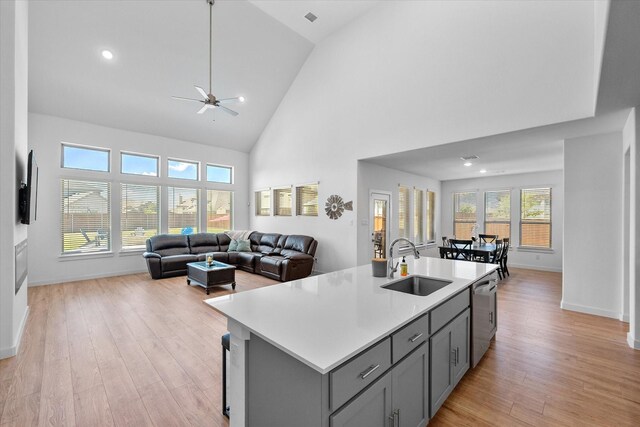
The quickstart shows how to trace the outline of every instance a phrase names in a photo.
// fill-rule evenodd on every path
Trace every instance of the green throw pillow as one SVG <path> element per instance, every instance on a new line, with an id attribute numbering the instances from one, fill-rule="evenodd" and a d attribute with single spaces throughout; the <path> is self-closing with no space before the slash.
<path id="1" fill-rule="evenodd" d="M 238 251 L 238 241 L 236 240 L 231 240 L 231 241 L 228 248 L 228 252 L 234 252 Z"/>
<path id="2" fill-rule="evenodd" d="M 238 240 L 237 243 L 237 251 L 240 252 L 251 252 L 250 240 Z"/>

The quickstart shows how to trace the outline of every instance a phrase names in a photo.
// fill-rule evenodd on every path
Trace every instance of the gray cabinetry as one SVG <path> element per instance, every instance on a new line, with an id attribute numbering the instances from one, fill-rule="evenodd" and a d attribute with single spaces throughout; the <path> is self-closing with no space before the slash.
<path id="1" fill-rule="evenodd" d="M 379 379 L 355 399 L 334 414 L 330 416 L 330 427 L 359 427 L 363 426 L 378 427 L 387 427 L 393 424 L 389 421 L 393 419 L 391 393 L 392 386 L 391 381 L 391 373 L 387 373 Z"/>
<path id="2" fill-rule="evenodd" d="M 431 384 L 431 416 L 435 414 L 469 367 L 470 310 L 468 308 L 431 338 L 431 374 L 430 378 Z"/>
<path id="3" fill-rule="evenodd" d="M 423 343 L 420 347 L 405 359 L 394 367 L 392 371 L 392 403 L 394 422 L 393 427 L 420 427 L 425 426 L 429 418 L 428 395 L 429 386 L 428 379 L 429 364 L 428 361 L 429 356 L 428 353 L 429 349 L 427 343 Z"/>

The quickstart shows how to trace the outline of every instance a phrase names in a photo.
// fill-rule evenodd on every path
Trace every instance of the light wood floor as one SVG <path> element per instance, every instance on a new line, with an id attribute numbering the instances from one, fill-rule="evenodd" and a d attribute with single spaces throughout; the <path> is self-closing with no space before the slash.
<path id="1" fill-rule="evenodd" d="M 226 320 L 200 302 L 206 297 L 202 288 L 186 286 L 184 277 L 154 281 L 145 274 L 29 288 L 30 315 L 18 357 L 0 361 L 0 424 L 5 425 L 158 426 L 187 425 L 228 426 L 227 420 L 220 413 L 221 362 L 220 337 L 226 330 Z M 499 294 L 499 331 L 496 340 L 478 368 L 467 374 L 429 425 L 640 425 L 640 352 L 629 349 L 625 344 L 626 324 L 613 320 L 560 310 L 561 274 L 512 269 L 511 277 L 501 283 Z M 260 276 L 237 271 L 238 292 L 276 283 Z M 212 292 L 210 297 L 229 293 L 225 286 Z"/>

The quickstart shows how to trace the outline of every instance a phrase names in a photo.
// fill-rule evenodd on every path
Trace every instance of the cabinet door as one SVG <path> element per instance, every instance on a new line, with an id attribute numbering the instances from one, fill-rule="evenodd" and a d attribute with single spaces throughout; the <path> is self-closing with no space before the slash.
<path id="1" fill-rule="evenodd" d="M 469 344 L 470 336 L 470 310 L 467 309 L 452 321 L 451 326 L 452 336 L 451 340 L 452 344 L 452 354 L 454 354 L 455 359 L 453 365 L 453 385 L 455 386 L 470 367 L 470 348 Z"/>
<path id="2" fill-rule="evenodd" d="M 430 416 L 433 417 L 449 395 L 453 388 L 453 374 L 452 365 L 454 354 L 452 351 L 452 332 L 451 325 L 448 325 L 430 338 L 430 382 L 431 386 L 430 397 Z"/>
<path id="3" fill-rule="evenodd" d="M 489 317 L 490 321 L 490 337 L 494 336 L 497 329 L 497 293 L 495 292 L 490 294 L 490 313 Z M 498 285 L 493 285 L 496 286 Z"/>
<path id="4" fill-rule="evenodd" d="M 372 427 L 387 427 L 392 424 L 391 379 L 391 374 L 387 373 L 374 383 L 361 394 L 329 418 L 331 427 L 359 427 L 363 426 Z"/>
<path id="5" fill-rule="evenodd" d="M 428 389 L 428 371 L 429 367 L 428 360 L 428 345 L 425 342 L 405 359 L 394 367 L 392 371 L 392 407 L 396 417 L 396 423 L 393 427 L 422 427 L 426 425 L 428 420 Z"/>

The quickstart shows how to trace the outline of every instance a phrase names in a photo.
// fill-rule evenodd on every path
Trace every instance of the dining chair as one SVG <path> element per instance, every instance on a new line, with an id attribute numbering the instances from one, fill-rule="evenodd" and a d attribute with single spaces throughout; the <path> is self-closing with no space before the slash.
<path id="1" fill-rule="evenodd" d="M 448 238 L 446 237 L 448 236 L 443 236 L 441 237 L 442 241 L 442 245 L 445 246 L 450 246 L 450 242 Z"/>
<path id="2" fill-rule="evenodd" d="M 486 234 L 480 234 L 478 236 L 481 244 L 482 243 L 493 243 L 498 239 L 498 235 Z"/>
<path id="3" fill-rule="evenodd" d="M 502 266 L 502 260 L 504 249 L 504 245 L 503 240 L 497 239 L 495 240 L 496 250 L 492 255 L 490 259 L 490 263 L 499 265 L 497 271 L 498 275 L 501 280 L 504 278 L 504 272 Z"/>
<path id="4" fill-rule="evenodd" d="M 456 239 L 449 239 L 450 244 L 452 251 L 453 259 L 473 261 L 474 259 L 471 250 L 473 244 L 472 240 Z"/>
<path id="5" fill-rule="evenodd" d="M 503 238 L 503 251 L 501 259 L 501 266 L 502 272 L 508 276 L 510 276 L 510 274 L 507 265 L 508 253 L 510 246 L 510 238 Z"/>

